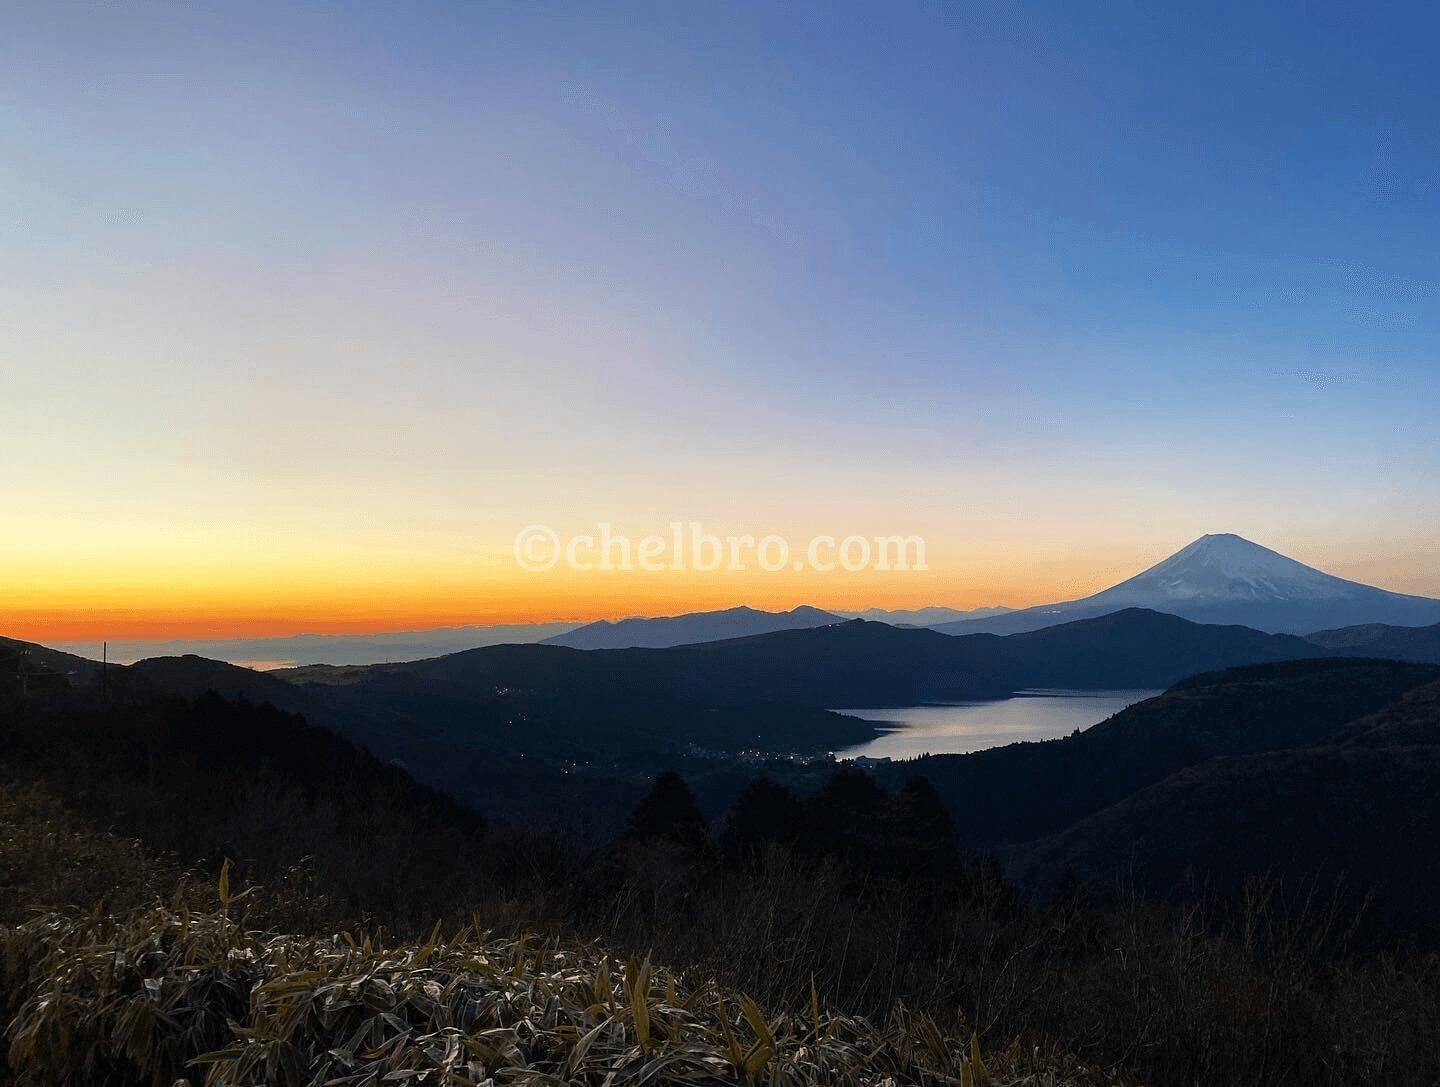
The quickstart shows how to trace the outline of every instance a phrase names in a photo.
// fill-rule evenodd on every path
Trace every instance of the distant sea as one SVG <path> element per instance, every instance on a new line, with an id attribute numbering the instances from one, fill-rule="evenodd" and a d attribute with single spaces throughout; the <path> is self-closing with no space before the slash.
<path id="1" fill-rule="evenodd" d="M 1027 690 L 1003 700 L 918 705 L 892 708 L 840 709 L 836 711 L 874 722 L 885 731 L 871 741 L 836 753 L 840 758 L 885 757 L 897 760 L 916 758 L 926 754 L 963 754 L 1017 742 L 1052 739 L 1096 724 L 1132 705 L 1162 692 L 1155 690 L 1072 691 L 1066 690 Z"/>

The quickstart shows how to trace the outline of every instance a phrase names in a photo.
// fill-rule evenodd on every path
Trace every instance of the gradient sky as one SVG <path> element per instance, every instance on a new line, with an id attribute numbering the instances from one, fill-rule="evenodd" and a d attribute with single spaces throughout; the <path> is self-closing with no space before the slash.
<path id="1" fill-rule="evenodd" d="M 1326 570 L 1399 590 L 1440 596 L 1440 23 L 1433 5 L 823 4 L 36 4 L 0 4 L 0 632 L 39 639 L 376 629 L 722 607 L 1027 604 L 1090 593 L 1208 533 L 1233 530 Z M 926 574 L 522 574 L 510 556 L 513 533 L 531 522 L 588 532 L 602 519 L 635 536 L 693 519 L 720 533 L 918 533 L 929 540 Z"/>

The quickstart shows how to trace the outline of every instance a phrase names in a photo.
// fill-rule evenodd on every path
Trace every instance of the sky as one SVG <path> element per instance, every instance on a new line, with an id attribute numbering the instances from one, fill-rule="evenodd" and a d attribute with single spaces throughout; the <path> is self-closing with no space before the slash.
<path id="1" fill-rule="evenodd" d="M 1440 13 L 1422 4 L 70 4 L 0 4 L 0 634 L 45 640 L 275 634 L 646 614 L 729 606 L 1020 606 L 1093 593 L 1210 532 L 1236 532 L 1335 574 L 1440 597 L 1440 70 L 1432 60 Z M 720 535 L 922 535 L 928 571 L 524 572 L 512 554 L 518 529 L 547 524 L 563 538 L 607 524 L 637 538 L 680 521 Z"/>

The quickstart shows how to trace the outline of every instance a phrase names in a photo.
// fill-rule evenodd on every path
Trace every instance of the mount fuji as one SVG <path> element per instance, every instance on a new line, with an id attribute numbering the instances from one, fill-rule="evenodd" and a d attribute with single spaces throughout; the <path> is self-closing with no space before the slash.
<path id="1" fill-rule="evenodd" d="M 1401 594 L 1335 577 L 1233 534 L 1206 535 L 1160 563 L 1127 580 L 1087 598 L 1034 607 L 987 618 L 940 624 L 932 628 L 947 634 L 1019 633 L 1135 607 L 1172 614 L 1200 623 L 1243 625 L 1266 632 L 1299 634 L 1330 628 L 1376 623 L 1400 626 L 1421 626 L 1440 622 L 1440 600 Z"/>

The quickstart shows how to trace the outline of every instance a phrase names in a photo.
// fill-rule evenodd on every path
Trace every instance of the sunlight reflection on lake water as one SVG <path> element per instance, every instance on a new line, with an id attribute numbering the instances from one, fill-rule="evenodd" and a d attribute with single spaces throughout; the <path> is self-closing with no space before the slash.
<path id="1" fill-rule="evenodd" d="M 1135 703 L 1162 693 L 1152 690 L 1069 691 L 1039 690 L 1021 692 L 1004 700 L 919 705 L 889 708 L 843 709 L 836 711 L 874 722 L 885 731 L 869 742 L 835 753 L 841 759 L 862 756 L 908 759 L 927 754 L 967 753 L 1016 742 L 1056 738 L 1092 726 Z"/>

